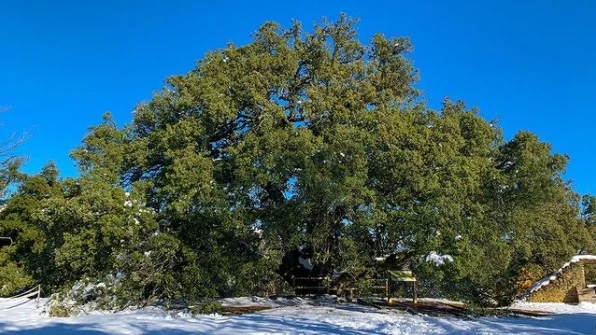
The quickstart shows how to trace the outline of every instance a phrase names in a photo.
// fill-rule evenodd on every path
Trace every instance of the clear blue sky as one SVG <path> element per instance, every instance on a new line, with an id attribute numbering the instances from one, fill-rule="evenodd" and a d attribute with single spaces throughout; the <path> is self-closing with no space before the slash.
<path id="1" fill-rule="evenodd" d="M 359 32 L 362 41 L 368 41 L 375 32 L 382 32 L 389 36 L 410 36 L 415 48 L 412 58 L 422 77 L 418 87 L 425 91 L 431 106 L 438 107 L 444 96 L 465 100 L 471 106 L 477 106 L 487 119 L 498 118 L 508 139 L 518 130 L 531 130 L 553 146 L 555 152 L 570 154 L 571 160 L 566 177 L 573 180 L 578 192 L 596 194 L 594 145 L 596 141 L 592 129 L 596 123 L 596 22 L 596 0 L 493 1 L 280 1 L 209 1 L 205 0 L 135 1 L 106 0 L 102 1 L 22 1 L 1 1 L 0 8 L 0 106 L 12 106 L 11 110 L 0 115 L 0 134 L 7 137 L 11 132 L 29 130 L 30 138 L 18 151 L 29 156 L 25 171 L 36 172 L 48 161 L 55 161 L 65 176 L 77 174 L 68 155 L 80 142 L 88 126 L 99 123 L 104 112 L 111 110 L 120 126 L 131 120 L 131 112 L 136 104 L 151 97 L 152 93 L 162 87 L 165 76 L 187 72 L 209 50 L 223 47 L 229 42 L 243 45 L 262 22 L 272 19 L 288 26 L 293 18 L 301 20 L 307 28 L 324 16 L 335 19 L 341 11 L 360 19 Z"/>

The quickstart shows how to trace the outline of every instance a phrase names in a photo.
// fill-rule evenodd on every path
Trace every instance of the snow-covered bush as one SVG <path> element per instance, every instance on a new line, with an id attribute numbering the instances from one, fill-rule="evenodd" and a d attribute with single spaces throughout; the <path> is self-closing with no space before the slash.
<path id="1" fill-rule="evenodd" d="M 71 287 L 60 292 L 52 295 L 49 302 L 49 312 L 50 316 L 65 316 L 76 315 L 82 312 L 86 312 L 98 309 L 105 310 L 110 310 L 119 309 L 123 307 L 122 301 L 118 298 L 117 293 L 118 280 L 110 275 L 100 281 L 87 278 L 77 282 Z"/>

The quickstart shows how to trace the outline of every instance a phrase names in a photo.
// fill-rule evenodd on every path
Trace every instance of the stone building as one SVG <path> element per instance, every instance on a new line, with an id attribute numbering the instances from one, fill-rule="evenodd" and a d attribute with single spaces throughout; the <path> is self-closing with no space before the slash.
<path id="1" fill-rule="evenodd" d="M 596 302 L 596 292 L 593 285 L 587 285 L 585 277 L 585 266 L 591 264 L 596 264 L 596 256 L 590 255 L 575 256 L 567 263 L 562 266 L 559 270 L 544 278 L 536 282 L 522 297 L 524 300 L 531 302 L 555 302 L 562 303 Z"/>

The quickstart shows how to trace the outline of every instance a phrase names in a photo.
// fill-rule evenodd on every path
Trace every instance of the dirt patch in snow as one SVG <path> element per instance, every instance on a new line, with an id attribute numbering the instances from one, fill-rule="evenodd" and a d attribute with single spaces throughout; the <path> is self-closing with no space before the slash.
<path id="1" fill-rule="evenodd" d="M 221 310 L 221 314 L 224 315 L 236 315 L 252 313 L 260 312 L 266 310 L 272 309 L 274 307 L 266 306 L 223 306 Z"/>

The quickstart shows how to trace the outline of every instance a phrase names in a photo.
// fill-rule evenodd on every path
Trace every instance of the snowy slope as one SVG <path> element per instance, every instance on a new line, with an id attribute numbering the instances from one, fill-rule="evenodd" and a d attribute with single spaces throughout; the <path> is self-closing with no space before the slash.
<path id="1" fill-rule="evenodd" d="M 303 301 L 293 306 L 282 307 L 258 313 L 239 316 L 207 316 L 193 317 L 186 315 L 167 313 L 157 309 L 124 312 L 115 314 L 97 313 L 70 318 L 49 318 L 43 314 L 43 308 L 36 308 L 34 301 L 16 306 L 0 299 L 0 334 L 86 334 L 91 335 L 114 334 L 169 334 L 174 335 L 197 334 L 233 335 L 248 334 L 342 334 L 361 335 L 384 334 L 546 334 L 594 334 L 594 326 L 596 322 L 596 309 L 578 307 L 574 310 L 567 310 L 568 314 L 561 314 L 546 318 L 518 318 L 514 319 L 500 318 L 485 318 L 469 319 L 441 318 L 418 315 L 414 316 L 404 312 L 378 310 L 353 304 L 331 305 L 311 305 Z M 523 306 L 531 309 L 533 306 L 527 304 Z"/>

